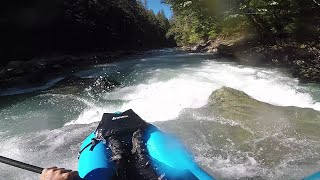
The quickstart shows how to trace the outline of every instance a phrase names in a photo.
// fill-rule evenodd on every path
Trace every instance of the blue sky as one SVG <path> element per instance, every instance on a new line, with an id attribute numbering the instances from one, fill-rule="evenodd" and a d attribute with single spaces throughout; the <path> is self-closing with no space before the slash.
<path id="1" fill-rule="evenodd" d="M 163 9 L 167 17 L 170 18 L 172 15 L 172 10 L 171 12 L 170 7 L 165 4 L 161 4 L 161 0 L 149 0 L 147 1 L 148 3 L 148 8 L 153 10 L 156 14 L 157 13 L 162 9 Z"/>

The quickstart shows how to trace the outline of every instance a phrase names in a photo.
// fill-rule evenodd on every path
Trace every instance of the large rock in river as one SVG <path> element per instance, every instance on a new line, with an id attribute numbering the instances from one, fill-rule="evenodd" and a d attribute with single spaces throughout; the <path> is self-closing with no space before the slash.
<path id="1" fill-rule="evenodd" d="M 101 93 L 110 91 L 116 87 L 120 85 L 120 83 L 116 81 L 102 77 L 94 78 L 84 78 L 78 77 L 74 75 L 71 75 L 64 78 L 64 79 L 60 81 L 50 88 L 50 91 L 52 91 L 56 93 L 70 94 L 76 94 L 81 92 L 85 90 L 95 93 Z"/>
<path id="2" fill-rule="evenodd" d="M 301 177 L 316 170 L 311 168 L 315 164 L 320 161 L 319 151 L 320 153 L 320 112 L 312 109 L 305 108 L 276 106 L 256 100 L 243 92 L 228 87 L 224 87 L 213 92 L 209 98 L 206 106 L 196 109 L 186 109 L 181 112 L 177 120 L 157 124 L 161 127 L 180 136 L 194 153 L 201 158 L 210 159 L 210 167 L 220 168 L 228 168 L 230 164 L 235 165 L 241 165 L 255 167 L 252 173 L 254 178 L 270 178 L 263 172 L 255 172 L 262 168 L 270 172 L 277 172 L 278 168 L 281 164 L 290 162 L 293 167 L 300 167 L 302 173 Z M 234 171 L 234 174 L 219 174 L 220 170 L 212 172 L 218 177 L 225 179 L 233 179 L 239 176 L 239 172 Z M 285 177 L 288 179 L 298 176 L 291 174 Z M 250 169 L 244 174 L 247 178 L 251 172 Z M 218 162 L 229 162 L 224 166 Z"/>
<path id="3" fill-rule="evenodd" d="M 297 133 L 312 137 L 315 136 L 320 137 L 320 112 L 309 108 L 287 107 L 280 106 L 276 106 L 256 100 L 243 92 L 228 87 L 224 87 L 213 92 L 209 98 L 208 108 L 225 118 L 235 120 L 240 122 L 251 128 L 261 132 L 262 133 L 273 133 L 279 131 L 293 135 Z"/>

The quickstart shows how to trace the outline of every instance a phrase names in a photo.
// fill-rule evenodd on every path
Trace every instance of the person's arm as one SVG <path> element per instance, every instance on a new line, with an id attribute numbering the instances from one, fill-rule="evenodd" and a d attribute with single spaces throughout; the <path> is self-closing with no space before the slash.
<path id="1" fill-rule="evenodd" d="M 78 172 L 70 170 L 67 170 L 63 168 L 51 167 L 52 168 L 47 168 L 43 170 L 41 176 L 40 175 L 40 180 L 73 180 L 74 178 L 78 178 Z"/>

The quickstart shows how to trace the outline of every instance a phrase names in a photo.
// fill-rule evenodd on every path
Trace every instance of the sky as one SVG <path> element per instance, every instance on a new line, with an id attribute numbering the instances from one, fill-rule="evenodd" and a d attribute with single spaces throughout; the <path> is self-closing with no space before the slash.
<path id="1" fill-rule="evenodd" d="M 163 9 L 165 13 L 168 18 L 172 17 L 172 11 L 171 11 L 169 6 L 165 4 L 161 4 L 161 0 L 149 0 L 147 1 L 148 3 L 148 8 L 151 9 L 156 13 L 157 13 L 162 9 Z"/>

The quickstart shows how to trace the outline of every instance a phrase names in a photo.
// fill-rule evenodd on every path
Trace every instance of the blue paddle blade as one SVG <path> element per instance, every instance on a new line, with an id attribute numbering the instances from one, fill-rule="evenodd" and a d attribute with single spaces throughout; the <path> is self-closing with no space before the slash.
<path id="1" fill-rule="evenodd" d="M 161 164 L 165 165 L 157 170 L 159 174 L 165 174 L 173 178 L 173 179 L 178 177 L 182 179 L 188 179 L 188 177 L 183 177 L 189 175 L 183 172 L 189 172 L 193 174 L 197 179 L 204 180 L 214 180 L 214 178 L 207 173 L 202 169 L 201 169 L 195 161 L 192 155 L 185 147 L 180 141 L 179 139 L 169 134 L 163 132 L 158 129 L 153 125 L 149 125 L 146 135 L 147 141 L 146 145 L 150 156 L 158 162 L 163 163 Z"/>

